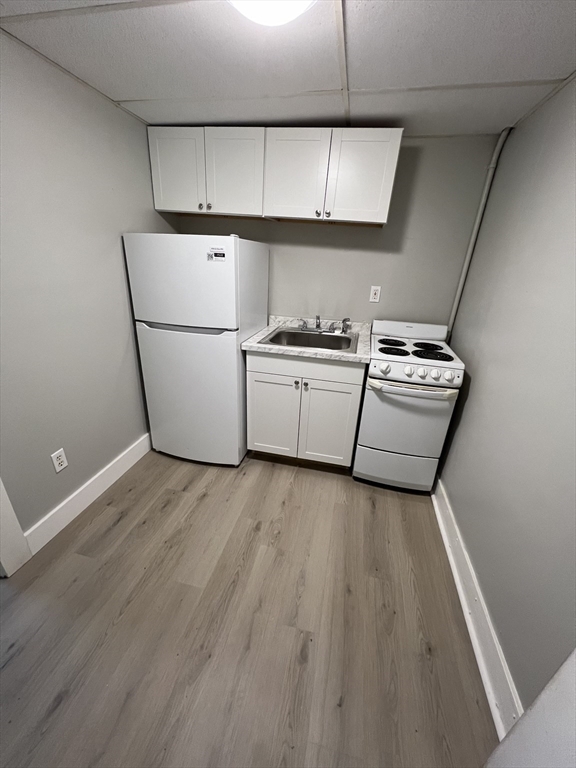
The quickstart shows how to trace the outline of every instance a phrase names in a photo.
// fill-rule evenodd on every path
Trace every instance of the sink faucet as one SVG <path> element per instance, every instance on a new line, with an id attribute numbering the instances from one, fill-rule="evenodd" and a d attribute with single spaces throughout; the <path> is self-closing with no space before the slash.
<path id="1" fill-rule="evenodd" d="M 348 333 L 351 327 L 350 321 L 350 317 L 347 317 L 342 320 L 342 333 Z"/>
<path id="2" fill-rule="evenodd" d="M 320 315 L 316 315 L 315 322 L 315 326 L 316 330 L 320 330 L 321 328 L 321 326 Z"/>

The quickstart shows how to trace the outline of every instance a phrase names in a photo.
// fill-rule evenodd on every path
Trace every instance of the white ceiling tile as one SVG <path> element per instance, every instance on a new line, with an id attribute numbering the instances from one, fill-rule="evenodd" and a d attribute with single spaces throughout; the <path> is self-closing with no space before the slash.
<path id="1" fill-rule="evenodd" d="M 382 94 L 355 92 L 350 94 L 352 125 L 374 124 L 405 127 L 405 135 L 448 135 L 478 133 L 496 133 L 513 124 L 553 89 L 554 85 L 526 85 L 502 87 L 446 89 L 419 91 L 394 91 Z"/>
<path id="2" fill-rule="evenodd" d="M 382 90 L 388 88 L 399 88 L 566 78 L 576 67 L 576 3 L 572 0 L 346 0 L 345 9 L 349 89 Z"/>
<path id="3" fill-rule="evenodd" d="M 128 2 L 137 0 L 0 0 L 0 15 L 3 17 L 44 12 L 48 12 L 114 4 L 121 2 Z"/>
<path id="4" fill-rule="evenodd" d="M 177 99 L 182 98 L 226 99 L 271 96 L 340 89 L 341 85 L 337 48 L 337 32 L 333 2 L 321 1 L 292 23 L 279 27 L 265 27 L 249 21 L 225 0 L 196 1 L 186 3 L 113 10 L 99 13 L 63 14 L 2 23 L 9 32 L 115 100 Z"/>
<path id="5" fill-rule="evenodd" d="M 342 125 L 345 119 L 342 95 L 338 92 L 326 94 L 308 94 L 290 97 L 281 97 L 265 99 L 258 99 L 211 101 L 160 100 L 152 101 L 121 102 L 123 106 L 151 124 L 193 125 L 226 124 L 234 125 L 251 124 L 269 125 L 297 123 Z"/>

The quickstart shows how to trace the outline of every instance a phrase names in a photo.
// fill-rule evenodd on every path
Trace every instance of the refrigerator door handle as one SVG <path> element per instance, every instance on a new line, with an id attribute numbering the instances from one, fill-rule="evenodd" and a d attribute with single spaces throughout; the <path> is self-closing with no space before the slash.
<path id="1" fill-rule="evenodd" d="M 174 325 L 151 322 L 137 321 L 137 325 L 143 326 L 151 329 L 194 334 L 199 335 L 221 335 L 227 333 L 236 333 L 239 329 L 230 329 L 208 328 Z"/>

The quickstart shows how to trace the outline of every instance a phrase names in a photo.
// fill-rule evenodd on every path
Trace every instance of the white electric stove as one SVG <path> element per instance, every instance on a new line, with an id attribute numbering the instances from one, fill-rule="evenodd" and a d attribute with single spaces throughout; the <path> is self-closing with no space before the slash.
<path id="1" fill-rule="evenodd" d="M 427 491 L 432 488 L 440 456 L 464 372 L 464 364 L 445 342 L 447 326 L 386 321 L 373 321 L 371 340 L 371 355 L 353 472 L 355 477 L 398 487 Z"/>

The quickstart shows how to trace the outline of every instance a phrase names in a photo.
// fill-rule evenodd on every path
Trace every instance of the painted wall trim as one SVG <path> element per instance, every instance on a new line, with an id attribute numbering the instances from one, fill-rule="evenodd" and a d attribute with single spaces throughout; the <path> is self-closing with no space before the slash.
<path id="1" fill-rule="evenodd" d="M 454 578 L 476 658 L 499 739 L 502 740 L 523 713 L 523 708 L 479 585 L 474 569 L 459 530 L 444 484 L 438 480 L 432 499 L 439 526 Z"/>
<path id="2" fill-rule="evenodd" d="M 84 510 L 152 448 L 148 432 L 137 440 L 111 462 L 24 533 L 32 554 L 36 553 Z"/>
<path id="3" fill-rule="evenodd" d="M 0 572 L 2 576 L 10 576 L 32 557 L 31 549 L 17 518 L 3 483 L 0 478 Z"/>

